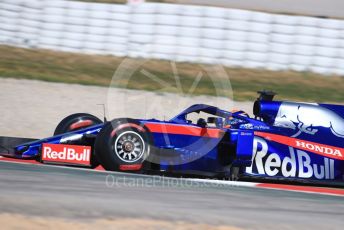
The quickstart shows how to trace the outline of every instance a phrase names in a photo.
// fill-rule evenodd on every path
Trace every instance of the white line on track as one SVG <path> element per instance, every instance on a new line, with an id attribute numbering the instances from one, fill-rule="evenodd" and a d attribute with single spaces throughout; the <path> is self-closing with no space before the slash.
<path id="1" fill-rule="evenodd" d="M 204 183 L 208 183 L 216 185 L 227 185 L 232 186 L 249 187 L 255 187 L 258 183 L 251 182 L 235 181 L 222 180 L 214 179 L 194 179 L 190 178 L 192 179 L 188 179 L 186 180 L 191 180 L 195 182 Z"/>
<path id="2" fill-rule="evenodd" d="M 322 192 L 306 191 L 302 191 L 289 189 L 273 188 L 262 188 L 265 189 L 280 191 L 284 191 L 291 192 L 301 193 L 310 194 L 321 195 L 332 196 L 336 196 L 343 197 L 343 195 L 341 194 L 335 194 L 326 192 Z"/>

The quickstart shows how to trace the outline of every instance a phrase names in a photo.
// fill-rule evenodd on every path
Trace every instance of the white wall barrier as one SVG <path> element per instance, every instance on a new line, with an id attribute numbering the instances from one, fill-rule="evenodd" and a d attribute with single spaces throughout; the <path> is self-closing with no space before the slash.
<path id="1" fill-rule="evenodd" d="M 63 0 L 1 0 L 0 5 L 0 43 L 17 46 L 33 48 L 44 48 L 64 51 L 115 55 L 122 56 L 139 57 L 194 62 L 223 64 L 229 66 L 280 70 L 311 71 L 323 74 L 331 74 L 344 75 L 344 20 L 326 19 L 298 16 L 290 16 L 224 8 L 195 6 L 171 4 L 147 3 L 138 5 L 130 5 L 91 3 Z"/>

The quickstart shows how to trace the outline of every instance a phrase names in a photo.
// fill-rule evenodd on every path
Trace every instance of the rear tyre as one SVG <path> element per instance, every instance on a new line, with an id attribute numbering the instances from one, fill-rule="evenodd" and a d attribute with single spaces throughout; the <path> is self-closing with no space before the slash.
<path id="1" fill-rule="evenodd" d="M 95 125 L 103 123 L 100 119 L 90 114 L 86 113 L 77 113 L 68 116 L 61 121 L 57 126 L 54 132 L 54 136 L 57 135 L 63 134 L 69 132 L 78 130 L 89 127 Z M 94 153 L 94 147 L 93 150 L 91 158 L 91 168 L 95 168 L 99 166 L 99 162 L 95 154 Z"/>
<path id="2" fill-rule="evenodd" d="M 131 119 L 118 119 L 110 122 L 105 125 L 97 136 L 95 144 L 95 150 L 98 158 L 101 164 L 106 170 L 117 171 L 124 171 L 128 170 L 135 171 L 140 171 L 145 160 L 149 155 L 150 149 L 148 131 L 137 122 Z"/>

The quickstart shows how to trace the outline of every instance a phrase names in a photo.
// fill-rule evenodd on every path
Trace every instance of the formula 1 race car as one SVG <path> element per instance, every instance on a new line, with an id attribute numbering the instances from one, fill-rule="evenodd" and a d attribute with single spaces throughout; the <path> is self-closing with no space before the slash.
<path id="1" fill-rule="evenodd" d="M 174 174 L 219 177 L 234 179 L 247 177 L 261 179 L 270 179 L 290 181 L 325 182 L 344 182 L 344 106 L 338 105 L 273 101 L 274 92 L 262 91 L 254 104 L 253 111 L 254 119 L 243 111 L 230 112 L 209 105 L 197 104 L 186 109 L 168 121 L 124 118 L 115 119 L 109 122 L 101 120 L 93 115 L 82 113 L 70 115 L 61 121 L 54 132 L 54 136 L 39 140 L 25 140 L 21 138 L 1 137 L 0 142 L 5 157 L 13 157 L 23 159 L 35 159 L 43 163 L 58 164 L 85 167 L 96 167 L 100 164 L 104 169 L 114 171 L 135 171 L 140 173 L 153 172 L 164 172 Z"/>

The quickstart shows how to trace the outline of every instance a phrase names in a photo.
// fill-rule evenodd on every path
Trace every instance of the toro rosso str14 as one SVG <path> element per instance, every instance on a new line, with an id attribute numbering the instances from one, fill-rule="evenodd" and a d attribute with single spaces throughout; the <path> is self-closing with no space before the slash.
<path id="1" fill-rule="evenodd" d="M 173 174 L 221 177 L 231 179 L 248 177 L 262 179 L 281 179 L 287 181 L 301 181 L 321 183 L 343 182 L 344 168 L 344 106 L 337 105 L 278 101 L 273 101 L 274 93 L 263 91 L 255 102 L 253 110 L 254 117 L 250 117 L 243 111 L 231 112 L 207 105 L 197 104 L 186 109 L 168 121 L 164 121 L 152 119 L 136 119 L 122 118 L 104 122 L 90 114 L 79 113 L 68 116 L 59 123 L 52 137 L 39 140 L 25 140 L 18 138 L 2 137 L 0 140 L 3 156 L 25 159 L 36 159 L 43 163 L 93 167 L 100 165 L 107 170 L 116 171 L 134 171 L 142 173 L 151 172 L 165 172 Z"/>

